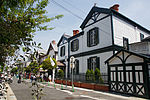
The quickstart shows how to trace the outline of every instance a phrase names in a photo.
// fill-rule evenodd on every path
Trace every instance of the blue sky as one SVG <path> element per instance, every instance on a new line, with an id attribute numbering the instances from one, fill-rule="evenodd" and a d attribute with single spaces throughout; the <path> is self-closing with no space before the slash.
<path id="1" fill-rule="evenodd" d="M 67 9 L 83 19 L 85 19 L 85 18 L 91 9 L 94 5 L 94 3 L 98 4 L 95 6 L 100 7 L 108 8 L 115 4 L 119 4 L 120 5 L 119 10 L 120 13 L 126 16 L 136 22 L 143 26 L 149 30 L 150 30 L 150 7 L 149 9 L 150 0 L 53 0 L 56 2 Z M 52 17 L 57 15 L 59 14 L 63 14 L 64 16 L 64 17 L 58 20 L 55 20 L 49 23 L 48 25 L 51 27 L 55 27 L 55 29 L 47 31 L 36 32 L 36 34 L 34 38 L 35 41 L 42 44 L 42 48 L 47 51 L 49 44 L 52 40 L 56 40 L 56 42 L 58 42 L 62 35 L 65 33 L 69 35 L 71 35 L 73 34 L 73 30 L 77 30 L 76 29 L 81 31 L 80 26 L 83 21 L 79 18 L 73 15 L 62 8 L 54 3 L 50 0 L 47 8 L 48 14 L 47 12 L 48 17 Z"/>

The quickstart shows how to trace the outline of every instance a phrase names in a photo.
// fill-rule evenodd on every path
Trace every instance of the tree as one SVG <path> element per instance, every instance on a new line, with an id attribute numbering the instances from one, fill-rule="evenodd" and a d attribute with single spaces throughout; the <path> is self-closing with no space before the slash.
<path id="1" fill-rule="evenodd" d="M 48 58 L 47 58 L 43 61 L 41 65 L 44 71 L 45 70 L 51 70 L 57 67 L 57 63 L 55 59 L 53 57 L 52 60 L 54 61 L 55 65 L 53 66 L 51 65 L 51 61 L 49 55 Z"/>
<path id="2" fill-rule="evenodd" d="M 48 26 L 46 23 L 51 21 L 55 19 L 58 19 L 62 17 L 62 15 L 58 15 L 51 18 L 48 18 L 46 15 L 47 11 L 45 9 L 48 3 L 48 0 L 0 0 L 0 42 L 0 65 L 4 65 L 4 64 L 8 58 L 11 59 L 13 58 L 15 60 L 16 58 L 11 57 L 14 56 L 18 53 L 16 53 L 20 48 L 21 47 L 25 50 L 22 50 L 27 52 L 32 49 L 30 48 L 32 47 L 38 46 L 41 44 L 35 44 L 37 43 L 33 41 L 34 34 L 36 31 L 49 30 L 53 29 L 52 27 L 48 27 Z"/>
<path id="3" fill-rule="evenodd" d="M 58 73 L 58 77 L 61 79 L 65 78 L 64 77 L 64 73 L 62 69 L 60 69 Z"/>
<path id="4" fill-rule="evenodd" d="M 18 67 L 14 67 L 13 69 L 12 67 L 11 73 L 17 74 L 18 70 Z"/>

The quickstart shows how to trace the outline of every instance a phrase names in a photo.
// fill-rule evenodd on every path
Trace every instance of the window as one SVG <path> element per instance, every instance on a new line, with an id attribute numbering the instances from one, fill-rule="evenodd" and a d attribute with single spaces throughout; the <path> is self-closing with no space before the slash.
<path id="1" fill-rule="evenodd" d="M 98 28 L 96 27 L 92 29 L 87 32 L 87 46 L 90 47 L 97 45 L 99 42 L 99 35 L 98 37 L 99 33 Z"/>
<path id="2" fill-rule="evenodd" d="M 89 58 L 87 62 L 88 62 L 88 69 L 91 70 L 91 68 L 94 72 L 97 67 L 99 70 L 99 57 L 92 57 L 90 58 Z"/>
<path id="3" fill-rule="evenodd" d="M 144 36 L 141 32 L 140 34 L 140 40 L 142 41 L 144 38 Z"/>
<path id="4" fill-rule="evenodd" d="M 128 50 L 129 50 L 129 42 L 128 38 L 123 37 L 123 47 Z"/>
<path id="5" fill-rule="evenodd" d="M 60 55 L 61 57 L 65 55 L 65 46 L 62 46 L 60 49 Z"/>
<path id="6" fill-rule="evenodd" d="M 76 39 L 72 41 L 71 44 L 71 51 L 73 51 L 73 52 L 78 50 L 79 48 L 79 41 L 80 40 Z"/>
<path id="7" fill-rule="evenodd" d="M 76 59 L 75 62 L 74 74 L 79 74 L 79 60 Z"/>

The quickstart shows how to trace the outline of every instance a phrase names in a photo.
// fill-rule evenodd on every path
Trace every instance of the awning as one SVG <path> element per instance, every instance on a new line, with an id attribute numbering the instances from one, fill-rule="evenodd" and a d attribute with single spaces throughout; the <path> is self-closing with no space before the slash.
<path id="1" fill-rule="evenodd" d="M 65 65 L 59 61 L 57 61 L 57 66 L 61 67 L 65 67 Z"/>

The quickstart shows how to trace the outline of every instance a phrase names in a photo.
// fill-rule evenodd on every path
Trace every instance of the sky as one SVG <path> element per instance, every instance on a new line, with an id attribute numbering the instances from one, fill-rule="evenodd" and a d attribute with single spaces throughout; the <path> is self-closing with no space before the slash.
<path id="1" fill-rule="evenodd" d="M 61 14 L 65 16 L 61 18 L 62 19 L 52 21 L 49 23 L 47 24 L 51 27 L 56 27 L 52 30 L 36 32 L 34 39 L 37 43 L 41 43 L 42 48 L 46 51 L 48 50 L 49 45 L 52 40 L 56 40 L 57 44 L 61 37 L 64 33 L 72 36 L 73 34 L 73 30 L 77 30 L 81 31 L 80 26 L 83 21 L 91 9 L 94 5 L 95 2 L 97 7 L 109 8 L 115 4 L 119 4 L 119 12 L 127 17 L 141 25 L 149 30 L 150 30 L 150 7 L 149 9 L 150 0 L 49 0 L 49 3 L 47 7 L 46 6 L 47 13 L 48 11 L 47 15 L 49 18 Z"/>

